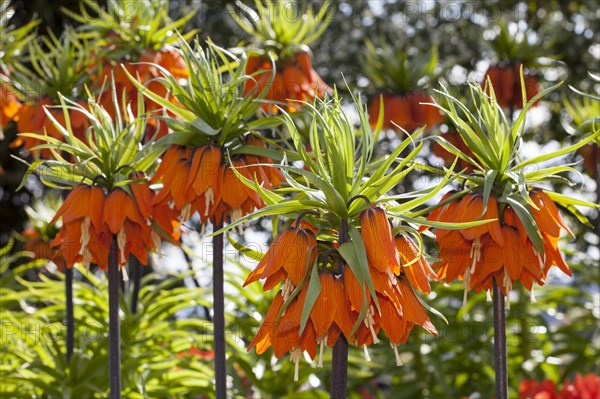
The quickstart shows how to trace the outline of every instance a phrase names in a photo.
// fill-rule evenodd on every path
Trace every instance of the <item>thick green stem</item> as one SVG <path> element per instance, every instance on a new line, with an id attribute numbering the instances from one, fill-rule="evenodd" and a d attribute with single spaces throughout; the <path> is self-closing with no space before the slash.
<path id="1" fill-rule="evenodd" d="M 508 399 L 507 355 L 506 332 L 505 298 L 494 277 L 493 282 L 493 307 L 494 329 L 494 345 L 495 363 L 496 399 Z"/>
<path id="2" fill-rule="evenodd" d="M 213 235 L 213 301 L 214 313 L 213 317 L 214 339 L 214 359 L 216 399 L 225 399 L 227 391 L 226 386 L 226 355 L 225 332 L 224 301 L 224 281 L 223 258 L 223 251 L 224 247 L 223 240 L 223 234 Z M 214 225 L 214 231 L 218 231 L 223 227 L 222 223 Z"/>
<path id="3" fill-rule="evenodd" d="M 68 363 L 73 353 L 74 347 L 74 317 L 73 294 L 73 269 L 66 266 L 66 262 L 64 262 L 65 283 L 66 317 L 66 358 Z"/>
<path id="4" fill-rule="evenodd" d="M 120 277 L 118 259 L 118 246 L 116 238 L 113 236 L 108 262 L 108 280 L 109 302 L 109 367 L 110 389 L 110 399 L 120 399 L 121 394 L 120 335 L 119 300 L 120 290 Z"/>
<path id="5" fill-rule="evenodd" d="M 131 291 L 131 312 L 135 314 L 137 310 L 141 280 L 142 272 L 142 266 L 140 262 L 134 255 L 130 255 L 129 259 L 130 275 L 130 288 L 132 283 L 134 288 Z"/>
<path id="6" fill-rule="evenodd" d="M 346 399 L 347 395 L 347 379 L 348 357 L 348 342 L 342 333 L 339 337 L 333 348 L 331 379 L 331 386 L 330 395 L 331 399 Z M 341 245 L 348 240 L 348 221 L 343 218 L 339 232 L 339 245 Z M 343 261 L 340 261 L 339 270 L 343 275 L 345 265 L 344 267 Z"/>

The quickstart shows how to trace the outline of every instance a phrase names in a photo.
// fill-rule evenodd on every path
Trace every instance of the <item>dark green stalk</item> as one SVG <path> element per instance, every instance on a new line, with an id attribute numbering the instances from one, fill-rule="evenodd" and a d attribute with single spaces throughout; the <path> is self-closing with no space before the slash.
<path id="1" fill-rule="evenodd" d="M 213 235 L 213 303 L 214 313 L 213 317 L 214 339 L 214 359 L 216 399 L 225 399 L 227 394 L 226 379 L 226 355 L 225 332 L 224 301 L 224 274 L 223 265 L 224 261 L 223 254 L 224 245 L 223 240 L 223 234 Z M 214 231 L 219 231 L 223 226 L 223 222 L 214 225 Z"/>
<path id="2" fill-rule="evenodd" d="M 333 348 L 330 395 L 331 399 L 346 399 L 347 395 L 347 380 L 348 358 L 348 342 L 344 335 L 340 334 L 338 339 Z M 347 219 L 342 219 L 342 220 L 339 232 L 339 244 L 341 245 L 348 241 L 348 223 Z M 343 275 L 345 265 L 340 259 L 339 270 Z"/>
<path id="3" fill-rule="evenodd" d="M 113 238 L 108 261 L 108 280 L 109 302 L 109 367 L 110 389 L 110 399 L 120 399 L 121 395 L 120 343 L 120 329 L 119 306 L 120 284 L 120 277 L 118 261 L 118 247 L 116 237 Z"/>
<path id="4" fill-rule="evenodd" d="M 73 353 L 74 347 L 74 316 L 73 293 L 73 269 L 66 266 L 66 262 L 63 262 L 65 277 L 66 322 L 66 359 L 68 363 Z"/>
<path id="5" fill-rule="evenodd" d="M 508 385 L 507 362 L 506 327 L 505 302 L 504 296 L 495 278 L 493 280 L 493 308 L 494 330 L 494 355 L 495 365 L 496 399 L 508 399 Z"/>

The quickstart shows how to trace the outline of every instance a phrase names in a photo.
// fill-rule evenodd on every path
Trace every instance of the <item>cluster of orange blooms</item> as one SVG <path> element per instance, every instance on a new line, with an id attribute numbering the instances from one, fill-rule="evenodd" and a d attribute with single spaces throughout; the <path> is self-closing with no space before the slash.
<path id="1" fill-rule="evenodd" d="M 10 119 L 17 122 L 17 128 L 19 132 L 28 133 L 46 134 L 56 139 L 62 140 L 63 136 L 60 132 L 54 125 L 52 120 L 46 113 L 45 109 L 50 113 L 57 123 L 63 126 L 65 125 L 65 119 L 63 110 L 55 108 L 47 108 L 55 105 L 47 95 L 32 102 L 27 101 L 21 104 L 18 112 Z M 72 129 L 75 136 L 82 140 L 85 130 L 89 125 L 86 117 L 82 112 L 69 110 L 69 116 Z M 43 142 L 35 138 L 19 136 L 9 145 L 14 148 L 21 146 L 29 150 Z M 33 155 L 37 157 L 47 158 L 51 157 L 51 151 L 45 148 L 35 152 Z M 84 102 L 79 104 L 85 106 Z"/>
<path id="2" fill-rule="evenodd" d="M 488 78 L 490 79 L 498 104 L 504 108 L 523 109 L 522 88 L 520 78 L 521 63 L 514 63 L 516 64 L 503 67 L 497 66 L 490 67 L 485 74 L 482 84 L 485 85 Z M 527 102 L 540 92 L 537 77 L 525 74 L 524 79 Z"/>
<path id="3" fill-rule="evenodd" d="M 383 115 L 383 129 L 397 129 L 398 126 L 408 131 L 412 131 L 426 125 L 429 127 L 442 122 L 443 118 L 439 110 L 435 107 L 425 104 L 434 102 L 431 96 L 422 92 L 416 92 L 406 95 L 384 95 L 381 97 L 374 98 L 369 107 L 369 114 L 371 126 L 375 127 L 379 117 L 381 100 L 383 99 L 384 105 Z"/>
<path id="4" fill-rule="evenodd" d="M 287 61 L 280 67 L 273 64 L 270 59 L 256 55 L 250 56 L 247 63 L 245 73 L 250 76 L 246 81 L 243 94 L 257 96 L 269 85 L 265 99 L 279 104 L 265 102 L 261 107 L 266 113 L 278 113 L 278 105 L 287 104 L 289 111 L 294 111 L 302 107 L 298 101 L 311 102 L 317 97 L 322 98 L 326 92 L 331 92 L 331 88 L 322 80 L 312 66 L 310 55 L 304 51 L 300 51 Z M 274 66 L 276 68 L 275 77 L 272 76 Z"/>
<path id="5" fill-rule="evenodd" d="M 429 220 L 453 223 L 471 222 L 481 219 L 497 219 L 489 223 L 459 230 L 436 229 L 436 238 L 440 247 L 440 260 L 434 264 L 438 276 L 450 283 L 457 278 L 462 279 L 465 292 L 465 301 L 467 292 L 474 289 L 477 293 L 482 290 L 489 292 L 492 287 L 492 280 L 496 279 L 504 295 L 508 295 L 514 283 L 518 281 L 533 294 L 533 282 L 543 286 L 549 269 L 554 264 L 570 277 L 571 271 L 558 250 L 558 241 L 561 228 L 572 234 L 555 204 L 542 189 L 533 189 L 528 194 L 537 208 L 532 207 L 533 216 L 543 239 L 544 251 L 543 255 L 536 250 L 523 225 L 512 208 L 506 207 L 500 215 L 497 199 L 490 195 L 486 208 L 481 194 L 472 193 L 451 202 L 430 213 Z M 442 203 L 456 192 L 450 191 L 442 199 Z"/>
<path id="6" fill-rule="evenodd" d="M 173 48 L 166 48 L 156 51 L 147 48 L 137 62 L 126 60 L 117 62 L 105 59 L 97 80 L 106 86 L 104 91 L 100 93 L 99 102 L 107 111 L 111 117 L 115 118 L 115 105 L 112 98 L 111 78 L 114 77 L 115 87 L 118 96 L 124 95 L 127 103 L 132 105 L 130 110 L 135 114 L 137 110 L 137 101 L 140 94 L 138 90 L 125 73 L 124 69 L 153 92 L 163 97 L 168 96 L 167 89 L 156 78 L 162 76 L 156 66 L 149 64 L 155 64 L 167 70 L 175 79 L 187 79 L 189 74 L 184 60 L 181 54 Z M 168 133 L 168 125 L 156 118 L 147 118 L 147 137 L 153 137 L 160 138 Z M 147 113 L 155 116 L 164 108 L 144 95 L 144 108 Z"/>
<path id="7" fill-rule="evenodd" d="M 454 146 L 464 154 L 472 158 L 473 158 L 473 154 L 458 132 L 454 131 L 449 131 L 442 136 L 446 141 Z M 442 147 L 439 143 L 435 142 L 431 145 L 431 150 L 434 155 L 443 159 L 446 164 L 452 164 L 456 158 L 456 156 Z M 473 165 L 465 160 L 458 158 L 456 165 L 457 170 L 464 170 L 467 172 L 473 171 Z"/>
<path id="8" fill-rule="evenodd" d="M 290 297 L 306 277 L 319 256 L 319 244 L 327 245 L 317 241 L 315 228 L 308 223 L 294 224 L 279 235 L 253 272 L 247 278 L 245 285 L 264 278 L 264 290 L 272 289 L 279 283 L 283 283 L 249 349 L 256 347 L 258 355 L 271 347 L 278 358 L 289 352 L 292 360 L 296 363 L 296 379 L 299 359 L 305 351 L 313 360 L 320 345 L 319 365 L 321 365 L 324 345 L 333 347 L 341 334 L 349 341 L 365 348 L 370 345 L 379 342 L 378 334 L 381 329 L 387 334 L 396 355 L 397 364 L 402 364 L 396 346 L 405 343 L 413 327 L 417 324 L 432 334 L 438 334 L 412 289 L 414 287 L 426 293 L 431 292 L 427 277 L 437 278 L 424 257 L 420 256 L 417 245 L 410 237 L 399 234 L 394 238 L 385 211 L 379 207 L 371 207 L 360 214 L 361 235 L 365 245 L 370 277 L 373 282 L 376 298 L 362 291 L 363 282 L 359 281 L 347 265 L 332 273 L 324 267 L 319 273 L 321 290 L 310 312 L 304 331 L 300 334 L 301 317 L 308 291 L 309 282 L 305 281 L 296 296 Z M 366 315 L 354 333 L 353 328 L 359 319 L 364 300 L 366 300 Z M 288 306 L 283 310 L 283 303 L 290 301 Z"/>
<path id="9" fill-rule="evenodd" d="M 156 64 L 166 69 L 177 79 L 184 79 L 188 77 L 187 67 L 180 53 L 171 47 L 157 51 L 149 50 L 139 59 L 139 63 L 128 61 L 123 62 L 122 67 L 120 63 L 104 59 L 97 73 L 91 76 L 90 81 L 100 82 L 98 97 L 99 104 L 105 108 L 111 117 L 115 118 L 115 104 L 113 103 L 111 81 L 113 77 L 118 101 L 124 96 L 127 104 L 131 104 L 131 111 L 135 114 L 137 110 L 138 91 L 125 73 L 124 68 L 133 76 L 137 78 L 152 91 L 162 96 L 167 96 L 167 89 L 155 79 L 160 76 L 157 67 L 148 63 Z M 63 137 L 43 109 L 47 109 L 60 125 L 65 126 L 65 119 L 63 109 L 47 108 L 58 104 L 53 102 L 50 97 L 44 96 L 38 99 L 31 98 L 21 104 L 15 93 L 2 85 L 2 127 L 11 121 L 17 122 L 17 128 L 20 133 L 29 133 L 46 134 L 61 141 Z M 82 112 L 75 110 L 68 111 L 73 134 L 83 140 L 85 131 L 89 126 L 86 116 Z M 156 118 L 148 118 L 147 128 L 147 137 L 161 137 L 168 133 L 168 126 Z M 36 138 L 19 136 L 11 144 L 12 149 L 21 146 L 29 150 L 42 142 Z M 145 96 L 144 101 L 146 112 L 154 115 L 163 108 Z M 32 154 L 37 157 L 48 158 L 52 155 L 47 148 Z M 79 105 L 86 106 L 84 102 L 78 100 Z"/>
<path id="10" fill-rule="evenodd" d="M 4 127 L 7 123 L 13 120 L 17 120 L 17 115 L 19 111 L 22 106 L 22 104 L 14 92 L 0 82 L 0 98 L 2 101 L 0 105 L 0 127 Z M 1 74 L 0 77 L 4 77 Z"/>
<path id="11" fill-rule="evenodd" d="M 231 165 L 227 164 L 221 153 L 221 148 L 213 145 L 194 148 L 173 145 L 165 154 L 161 164 L 152 178 L 152 182 L 162 181 L 163 187 L 155 198 L 153 203 L 172 206 L 182 213 L 180 217 L 182 221 L 188 220 L 197 211 L 203 224 L 209 221 L 214 225 L 222 223 L 228 219 L 233 221 L 265 205 L 256 191 L 246 186 L 235 174 L 233 167 L 246 178 L 252 181 L 256 179 L 267 188 L 280 185 L 283 178 L 280 172 L 273 167 L 258 165 L 273 163 L 268 157 L 249 155 L 241 155 L 234 158 Z M 265 147 L 263 142 L 251 135 L 246 138 L 246 144 Z"/>
<path id="12" fill-rule="evenodd" d="M 130 255 L 134 255 L 143 265 L 147 264 L 147 255 L 149 251 L 159 251 L 161 238 L 152 227 L 154 222 L 172 239 L 177 239 L 179 234 L 178 225 L 172 221 L 175 219 L 174 211 L 167 206 L 152 203 L 155 195 L 146 182 L 129 184 L 126 189 L 116 188 L 107 194 L 100 186 L 77 185 L 68 195 L 50 224 L 62 217 L 62 227 L 52 243 L 52 247 L 59 247 L 58 255 L 62 256 L 65 260 L 67 267 L 71 267 L 76 263 L 81 263 L 87 267 L 93 263 L 106 271 L 108 267 L 108 258 L 114 236 L 119 250 L 118 263 L 121 267 L 126 263 Z"/>

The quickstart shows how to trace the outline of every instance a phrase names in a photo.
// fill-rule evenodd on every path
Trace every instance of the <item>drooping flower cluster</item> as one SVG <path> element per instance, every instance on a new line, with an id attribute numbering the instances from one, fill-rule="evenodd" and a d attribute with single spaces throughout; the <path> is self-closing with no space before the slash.
<path id="1" fill-rule="evenodd" d="M 152 203 L 173 207 L 181 212 L 180 217 L 182 221 L 186 221 L 197 212 L 204 225 L 209 221 L 213 224 L 219 224 L 228 220 L 235 220 L 264 205 L 257 193 L 245 185 L 235 174 L 233 167 L 243 176 L 252 181 L 256 179 L 266 187 L 279 186 L 283 178 L 278 170 L 261 164 L 273 164 L 270 159 L 262 156 L 242 155 L 233 158 L 231 166 L 225 161 L 220 147 L 213 145 L 195 147 L 171 146 L 165 154 L 161 164 L 152 178 L 152 183 L 162 181 L 163 187 Z M 264 143 L 252 136 L 246 138 L 247 144 L 265 147 Z"/>
<path id="2" fill-rule="evenodd" d="M 443 118 L 438 109 L 427 105 L 427 103 L 433 103 L 432 97 L 426 93 L 416 92 L 405 95 L 384 95 L 381 97 L 376 97 L 371 103 L 369 107 L 370 122 L 373 127 L 377 124 L 382 100 L 383 100 L 384 108 L 383 112 L 384 116 L 382 127 L 386 129 L 398 129 L 398 126 L 410 132 L 425 125 L 430 126 L 441 123 Z"/>
<path id="3" fill-rule="evenodd" d="M 487 70 L 481 85 L 485 85 L 488 81 L 488 77 L 492 85 L 498 103 L 501 107 L 506 108 L 523 109 L 523 92 L 520 77 L 521 63 L 515 63 L 514 65 L 502 66 L 492 66 Z M 540 92 L 537 77 L 532 75 L 524 74 L 525 91 L 526 99 L 529 100 Z"/>
<path id="4" fill-rule="evenodd" d="M 497 280 L 505 296 L 509 293 L 514 283 L 518 281 L 533 294 L 533 282 L 544 286 L 547 273 L 551 266 L 555 265 L 570 276 L 571 272 L 558 249 L 558 242 L 561 228 L 572 234 L 552 199 L 542 189 L 534 189 L 529 192 L 529 196 L 537 208 L 532 207 L 532 213 L 543 240 L 543 253 L 536 248 L 516 212 L 508 206 L 499 212 L 499 205 L 494 197 L 490 196 L 486 205 L 481 194 L 472 193 L 451 202 L 433 212 L 428 218 L 429 220 L 454 223 L 471 222 L 480 219 L 492 222 L 460 230 L 436 229 L 436 238 L 440 247 L 440 260 L 434 266 L 439 277 L 449 282 L 458 278 L 462 280 L 465 292 L 465 302 L 467 292 L 473 289 L 477 292 L 484 290 L 489 292 L 492 288 L 492 278 Z M 441 202 L 456 193 L 452 191 L 445 195 Z"/>
<path id="5" fill-rule="evenodd" d="M 263 103 L 262 108 L 265 112 L 278 113 L 277 107 L 287 103 L 287 110 L 296 111 L 302 106 L 298 101 L 313 103 L 315 97 L 322 98 L 326 92 L 331 92 L 331 88 L 324 82 L 313 68 L 309 53 L 305 51 L 300 51 L 287 61 L 279 62 L 273 65 L 270 59 L 255 55 L 249 57 L 245 73 L 251 77 L 246 82 L 244 89 L 244 95 L 259 95 L 266 87 L 267 91 L 265 98 L 273 103 Z"/>
<path id="6" fill-rule="evenodd" d="M 130 255 L 134 255 L 143 265 L 147 264 L 147 252 L 159 251 L 161 238 L 153 227 L 153 223 L 163 232 L 173 239 L 178 237 L 179 231 L 171 221 L 175 218 L 174 211 L 168 207 L 151 203 L 155 194 L 149 187 L 147 182 L 131 183 L 125 188 L 116 188 L 108 193 L 100 186 L 77 185 L 68 195 L 50 224 L 62 217 L 62 227 L 52 244 L 65 259 L 67 267 L 71 267 L 76 263 L 81 263 L 87 268 L 93 263 L 106 271 L 108 267 L 108 256 L 111 248 L 113 237 L 116 237 L 119 252 L 118 261 L 119 266 L 125 265 Z"/>
<path id="7" fill-rule="evenodd" d="M 119 102 L 124 96 L 126 103 L 135 105 L 140 94 L 125 72 L 124 69 L 132 76 L 138 78 L 141 83 L 146 85 L 148 89 L 164 98 L 165 97 L 175 101 L 168 93 L 167 89 L 156 78 L 161 77 L 158 67 L 162 67 L 177 79 L 188 79 L 187 67 L 180 53 L 175 48 L 167 47 L 156 51 L 149 48 L 137 60 L 126 59 L 117 61 L 103 58 L 101 72 L 98 77 L 98 81 L 102 84 L 106 83 L 103 91 L 99 96 L 99 103 L 108 111 L 112 118 L 116 117 L 112 94 L 112 89 L 108 83 L 114 75 L 114 82 Z M 163 107 L 147 97 L 144 97 L 144 108 L 149 114 L 146 138 L 154 137 L 156 139 L 168 134 L 168 125 L 153 116 L 161 116 Z M 137 113 L 136 107 L 132 106 L 130 112 Z M 116 48 L 114 44 L 108 48 Z"/>
<path id="8" fill-rule="evenodd" d="M 299 111 L 303 106 L 302 102 L 314 103 L 315 98 L 321 99 L 332 90 L 321 78 L 313 67 L 308 45 L 319 37 L 331 21 L 326 16 L 330 4 L 326 3 L 315 15 L 311 7 L 302 11 L 301 18 L 289 18 L 289 10 L 299 7 L 295 1 L 285 1 L 265 2 L 255 1 L 256 11 L 244 6 L 239 8 L 240 13 L 236 21 L 244 31 L 252 35 L 253 42 L 249 49 L 250 55 L 245 69 L 246 79 L 244 87 L 244 95 L 267 100 L 260 106 L 266 113 L 275 114 L 279 112 L 278 106 L 290 112 Z"/>
<path id="9" fill-rule="evenodd" d="M 264 278 L 264 290 L 273 289 L 279 282 L 283 283 L 249 349 L 255 347 L 259 355 L 272 346 L 275 356 L 279 358 L 288 352 L 296 365 L 296 379 L 299 361 L 305 351 L 313 360 L 320 345 L 319 365 L 322 366 L 323 346 L 333 347 L 341 335 L 359 347 L 363 346 L 368 358 L 367 346 L 379 343 L 378 332 L 382 329 L 389 338 L 398 364 L 402 363 L 396 346 L 405 342 L 414 326 L 418 325 L 434 335 L 436 330 L 416 296 L 413 287 L 427 293 L 431 292 L 427 277 L 437 278 L 425 258 L 419 255 L 418 246 L 409 236 L 399 234 L 394 238 L 385 211 L 379 207 L 370 207 L 361 213 L 359 221 L 367 258 L 369 279 L 373 282 L 374 291 L 363 290 L 365 276 L 358 274 L 340 259 L 330 256 L 339 261 L 319 265 L 315 263 L 329 252 L 339 249 L 339 244 L 318 240 L 315 228 L 310 225 L 300 229 L 295 225 L 284 230 L 276 239 L 257 267 L 248 277 L 245 285 Z M 307 303 L 308 293 L 314 283 L 312 279 L 319 279 L 320 294 L 316 297 L 302 331 L 302 315 Z"/>
<path id="10" fill-rule="evenodd" d="M 70 31 L 66 31 L 60 38 L 54 37 L 52 41 L 46 42 L 39 38 L 30 42 L 28 48 L 28 55 L 36 67 L 31 69 L 24 69 L 18 66 L 21 73 L 11 76 L 11 82 L 14 88 L 20 90 L 22 98 L 22 103 L 12 119 L 17 122 L 17 129 L 19 133 L 32 133 L 40 135 L 46 134 L 52 138 L 64 141 L 63 136 L 55 124 L 65 126 L 65 111 L 69 118 L 72 132 L 79 139 L 84 139 L 84 132 L 90 126 L 84 113 L 69 109 L 65 110 L 56 108 L 60 105 L 58 92 L 62 94 L 82 107 L 86 107 L 84 87 L 90 84 L 90 77 L 92 73 L 91 59 L 80 50 L 85 42 Z M 44 142 L 38 138 L 27 136 L 18 136 L 9 144 L 13 149 L 21 146 L 25 149 L 29 150 L 34 157 L 52 158 L 51 151 L 47 148 L 32 150 L 36 146 Z"/>

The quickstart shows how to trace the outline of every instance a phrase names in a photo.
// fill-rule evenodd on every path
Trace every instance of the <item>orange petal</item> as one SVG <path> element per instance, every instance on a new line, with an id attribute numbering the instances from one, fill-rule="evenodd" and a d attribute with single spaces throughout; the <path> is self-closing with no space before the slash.
<path id="1" fill-rule="evenodd" d="M 112 234 L 117 234 L 123 225 L 126 217 L 127 201 L 129 201 L 128 195 L 121 189 L 118 188 L 109 193 L 105 201 L 104 220 L 108 226 Z"/>

